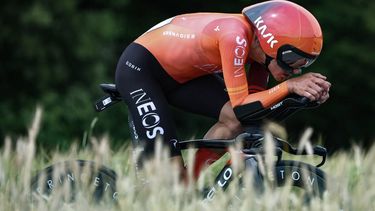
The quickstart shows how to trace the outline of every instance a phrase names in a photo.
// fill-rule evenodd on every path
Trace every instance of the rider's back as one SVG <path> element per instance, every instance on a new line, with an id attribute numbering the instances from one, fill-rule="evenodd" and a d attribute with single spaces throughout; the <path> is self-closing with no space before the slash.
<path id="1" fill-rule="evenodd" d="M 194 78 L 222 70 L 223 62 L 231 60 L 232 64 L 226 64 L 233 66 L 233 59 L 222 59 L 230 55 L 232 55 L 238 44 L 236 41 L 236 36 L 241 36 L 241 39 L 251 40 L 252 31 L 250 26 L 241 14 L 207 13 L 192 13 L 173 17 L 155 26 L 141 36 L 135 41 L 148 49 L 156 58 L 167 72 L 176 80 L 180 82 L 185 82 Z M 220 46 L 220 43 L 231 43 L 231 46 Z M 226 39 L 235 39 L 231 42 L 220 42 Z"/>

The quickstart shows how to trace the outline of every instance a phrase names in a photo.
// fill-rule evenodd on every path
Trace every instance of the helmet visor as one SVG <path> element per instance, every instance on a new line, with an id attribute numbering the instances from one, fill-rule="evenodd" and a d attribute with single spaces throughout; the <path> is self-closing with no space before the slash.
<path id="1" fill-rule="evenodd" d="M 292 73 L 294 69 L 299 69 L 304 68 L 309 66 L 316 60 L 317 56 L 314 56 L 306 53 L 290 45 L 283 45 L 285 46 L 281 46 L 278 50 L 276 59 L 279 66 L 289 73 Z"/>

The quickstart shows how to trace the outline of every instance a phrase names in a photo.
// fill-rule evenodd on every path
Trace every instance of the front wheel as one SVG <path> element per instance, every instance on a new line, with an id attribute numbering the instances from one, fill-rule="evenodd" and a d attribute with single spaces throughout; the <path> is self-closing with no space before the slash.
<path id="1" fill-rule="evenodd" d="M 320 169 L 316 167 L 306 163 L 296 161 L 284 160 L 286 161 L 281 161 L 276 164 L 275 168 L 276 180 L 277 186 L 284 186 L 289 183 L 294 187 L 303 189 L 310 195 L 322 197 L 326 189 L 326 176 L 324 172 Z"/>
<path id="2" fill-rule="evenodd" d="M 281 160 L 275 164 L 274 168 L 274 172 L 273 185 L 277 187 L 283 187 L 289 184 L 293 188 L 299 189 L 304 191 L 305 195 L 305 199 L 308 200 L 312 197 L 322 197 L 326 189 L 326 176 L 324 172 L 320 169 L 316 167 L 309 164 L 297 161 L 285 160 Z M 246 169 L 250 171 L 253 176 L 253 183 L 256 189 L 262 192 L 264 185 L 264 178 L 259 169 L 258 163 L 255 158 L 251 158 L 246 161 Z"/>

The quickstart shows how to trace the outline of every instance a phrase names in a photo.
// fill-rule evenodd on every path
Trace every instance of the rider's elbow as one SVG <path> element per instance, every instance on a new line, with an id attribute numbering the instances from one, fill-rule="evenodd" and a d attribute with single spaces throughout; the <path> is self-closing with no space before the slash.
<path id="1" fill-rule="evenodd" d="M 250 115 L 255 113 L 263 109 L 265 109 L 260 101 L 254 101 L 256 102 L 247 103 L 249 104 L 235 106 L 233 110 L 238 120 L 241 121 L 243 120 Z"/>

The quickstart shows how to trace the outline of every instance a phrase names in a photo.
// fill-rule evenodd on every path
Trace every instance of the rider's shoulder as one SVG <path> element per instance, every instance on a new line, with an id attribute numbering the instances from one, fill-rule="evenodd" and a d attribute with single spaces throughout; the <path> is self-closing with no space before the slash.
<path id="1" fill-rule="evenodd" d="M 207 20 L 211 22 L 213 21 L 218 22 L 218 21 L 223 23 L 224 24 L 233 25 L 231 24 L 238 25 L 249 25 L 248 21 L 246 19 L 242 14 L 238 13 L 225 13 L 205 12 L 198 12 L 194 13 L 189 13 L 177 15 L 178 16 L 173 17 L 174 21 L 198 21 L 203 22 L 207 21 Z"/>
<path id="2" fill-rule="evenodd" d="M 238 14 L 229 14 L 227 15 L 222 17 L 217 20 L 221 23 L 221 24 L 227 28 L 245 29 L 249 29 L 251 27 L 250 25 L 242 15 Z"/>
<path id="3" fill-rule="evenodd" d="M 251 38 L 253 34 L 253 30 L 251 26 L 244 17 L 240 14 L 225 14 L 225 15 L 211 22 L 211 24 L 217 26 L 217 29 L 221 30 L 220 31 L 219 33 L 224 37 L 228 37 L 230 40 L 232 36 L 236 37 L 239 36 L 242 38 L 250 39 Z"/>

